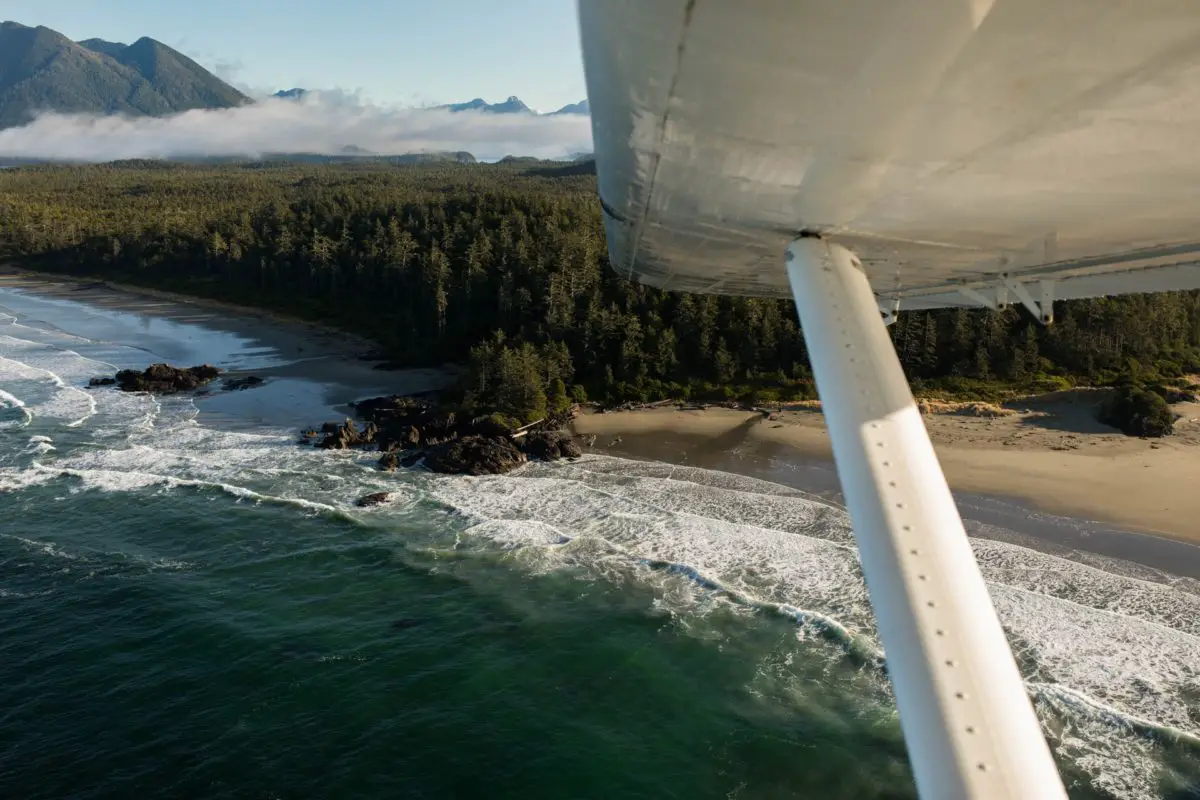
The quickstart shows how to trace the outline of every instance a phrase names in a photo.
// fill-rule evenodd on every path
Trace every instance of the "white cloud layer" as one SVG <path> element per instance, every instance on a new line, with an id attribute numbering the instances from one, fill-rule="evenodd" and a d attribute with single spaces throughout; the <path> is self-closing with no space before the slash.
<path id="1" fill-rule="evenodd" d="M 177 158 L 207 156 L 259 156 L 270 153 L 340 154 L 350 146 L 381 155 L 464 150 L 485 161 L 511 155 L 559 158 L 592 149 L 589 118 L 575 115 L 543 116 L 457 112 L 433 109 L 394 109 L 360 104 L 350 97 L 336 93 L 311 93 L 301 101 L 270 99 L 235 109 L 199 110 L 161 118 L 44 113 L 26 126 L 0 130 L 0 157 L 100 162 L 133 158 Z"/>

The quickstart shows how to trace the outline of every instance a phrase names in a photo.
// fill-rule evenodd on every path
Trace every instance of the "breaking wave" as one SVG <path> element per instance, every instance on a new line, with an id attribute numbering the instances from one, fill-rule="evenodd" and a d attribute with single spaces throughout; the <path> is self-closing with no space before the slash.
<path id="1" fill-rule="evenodd" d="M 465 557 L 496 557 L 535 573 L 573 571 L 586 580 L 632 582 L 654 589 L 657 604 L 682 626 L 700 636 L 713 609 L 731 609 L 736 614 L 770 614 L 790 620 L 807 656 L 850 665 L 872 677 L 882 703 L 888 699 L 883 659 L 848 519 L 842 510 L 797 490 L 759 480 L 701 469 L 591 455 L 573 463 L 529 465 L 508 476 L 475 478 L 376 472 L 370 455 L 297 448 L 289 431 L 228 432 L 200 425 L 191 402 L 77 388 L 100 368 L 77 352 L 11 336 L 0 339 L 0 435 L 22 427 L 21 442 L 0 457 L 0 492 L 20 494 L 35 486 L 68 493 L 136 494 L 144 503 L 173 492 L 210 493 L 216 498 L 335 518 L 383 535 L 394 522 L 419 523 L 425 533 L 402 543 Z M 973 538 L 972 546 L 1026 678 L 1029 693 L 1059 756 L 1084 772 L 1094 789 L 1122 798 L 1156 798 L 1164 747 L 1200 753 L 1200 584 L 1146 569 L 1134 577 L 1000 541 Z M 59 562 L 121 563 L 119 556 L 72 551 L 50 541 L 19 539 L 30 555 Z M 363 493 L 392 492 L 391 504 L 365 511 L 354 504 Z M 150 562 L 138 568 L 187 569 L 187 565 Z M 1 596 L 17 602 L 15 589 Z"/>

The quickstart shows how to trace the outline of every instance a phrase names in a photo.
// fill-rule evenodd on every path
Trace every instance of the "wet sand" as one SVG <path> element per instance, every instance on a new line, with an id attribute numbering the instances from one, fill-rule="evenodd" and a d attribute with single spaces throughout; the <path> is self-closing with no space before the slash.
<path id="1" fill-rule="evenodd" d="M 235 428 L 265 424 L 298 429 L 347 415 L 349 401 L 390 393 L 417 394 L 440 389 L 454 380 L 453 369 L 380 370 L 371 355 L 378 345 L 361 337 L 268 312 L 152 291 L 94 282 L 70 281 L 0 267 L 0 303 L 48 326 L 95 342 L 136 343 L 145 356 L 129 363 L 114 363 L 112 367 L 143 369 L 155 361 L 166 361 L 180 367 L 210 362 L 225 373 L 196 398 L 200 421 Z M 221 391 L 221 380 L 250 375 L 265 378 L 265 384 L 242 391 Z"/>
<path id="2" fill-rule="evenodd" d="M 1127 437 L 1091 421 L 1091 399 L 1085 392 L 1023 402 L 1017 414 L 991 419 L 951 414 L 927 414 L 925 422 L 971 533 L 1009 540 L 1049 552 L 1084 551 L 1098 556 L 1128 560 L 1181 575 L 1200 578 L 1200 494 L 1195 488 L 1200 477 L 1200 427 L 1192 421 L 1198 410 L 1184 407 L 1178 436 L 1156 442 Z M 842 500 L 820 411 L 805 409 L 777 413 L 772 421 L 756 413 L 717 408 L 683 412 L 672 408 L 582 415 L 574 423 L 580 436 L 596 435 L 594 451 L 738 473 L 786 484 L 839 504 Z"/>

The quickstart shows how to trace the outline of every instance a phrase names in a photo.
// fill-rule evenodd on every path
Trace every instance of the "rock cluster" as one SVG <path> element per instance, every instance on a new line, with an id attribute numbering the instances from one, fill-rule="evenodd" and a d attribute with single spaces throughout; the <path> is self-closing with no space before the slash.
<path id="1" fill-rule="evenodd" d="M 207 364 L 185 368 L 176 367 L 163 363 L 156 363 L 141 372 L 134 370 L 123 370 L 115 374 L 114 381 L 120 390 L 130 392 L 149 392 L 157 394 L 167 394 L 196 389 L 214 380 L 222 372 L 217 368 Z"/>
<path id="2" fill-rule="evenodd" d="M 366 421 L 361 428 L 350 418 L 340 423 L 326 423 L 318 430 L 307 431 L 303 440 L 327 449 L 375 448 L 382 452 L 377 467 L 387 470 L 410 467 L 422 462 L 432 472 L 478 475 L 506 473 L 530 459 L 549 460 L 580 457 L 582 451 L 567 432 L 556 429 L 569 420 L 569 415 L 544 421 L 532 429 L 514 432 L 493 416 L 464 417 L 455 411 L 438 407 L 422 399 L 395 395 L 368 399 L 353 404 L 356 413 Z"/>
<path id="3" fill-rule="evenodd" d="M 120 390 L 130 392 L 148 392 L 156 394 L 168 394 L 199 389 L 215 380 L 223 371 L 209 364 L 183 368 L 164 363 L 156 363 L 141 371 L 129 369 L 117 372 L 115 376 L 102 376 L 90 378 L 87 388 L 97 388 L 115 385 Z M 264 378 L 252 375 L 226 379 L 220 387 L 226 391 L 235 391 L 261 386 L 266 382 Z"/>

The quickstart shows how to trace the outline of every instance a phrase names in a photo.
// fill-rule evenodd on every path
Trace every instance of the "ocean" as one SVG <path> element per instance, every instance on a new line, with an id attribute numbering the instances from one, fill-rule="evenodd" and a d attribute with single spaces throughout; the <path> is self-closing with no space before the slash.
<path id="1" fill-rule="evenodd" d="M 377 472 L 370 453 L 320 451 L 296 445 L 297 427 L 343 416 L 347 400 L 397 388 L 396 380 L 337 352 L 334 343 L 278 333 L 270 323 L 144 299 L 102 300 L 86 291 L 45 294 L 8 285 L 0 297 L 0 797 L 409 798 L 907 798 L 915 792 L 847 517 L 826 493 L 711 469 L 591 454 L 573 463 L 531 464 L 508 476 L 475 478 Z M 1080 552 L 1049 553 L 1020 544 L 1025 510 L 1013 503 L 1002 509 L 1011 534 L 974 537 L 973 545 L 1073 798 L 1200 798 L 1200 580 L 1158 568 Z M 161 398 L 84 387 L 90 377 L 158 361 L 208 363 L 269 378 L 266 386 L 242 392 Z M 363 510 L 354 500 L 377 490 L 393 492 L 393 503 Z"/>

